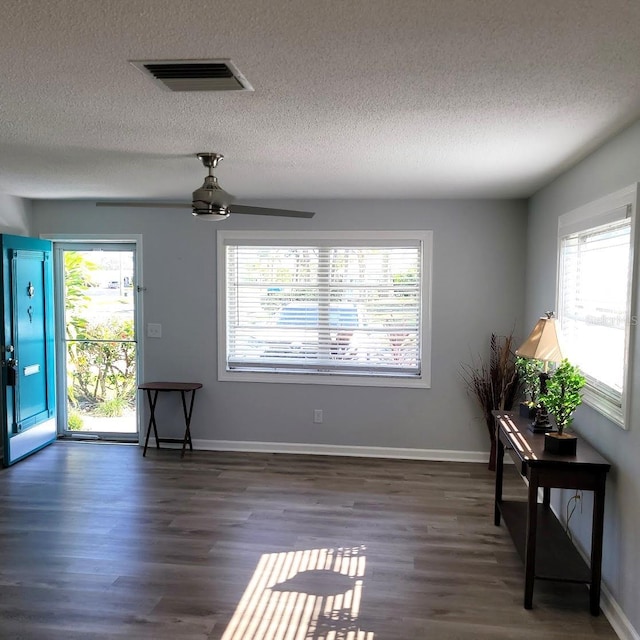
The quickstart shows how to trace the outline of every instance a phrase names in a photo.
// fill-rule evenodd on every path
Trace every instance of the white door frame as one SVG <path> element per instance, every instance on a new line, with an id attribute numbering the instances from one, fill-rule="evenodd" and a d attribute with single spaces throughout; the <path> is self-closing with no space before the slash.
<path id="1" fill-rule="evenodd" d="M 144 363 L 143 298 L 142 294 L 144 290 L 143 281 L 142 234 L 41 234 L 41 238 L 53 241 L 53 254 L 57 263 L 59 245 L 78 244 L 124 244 L 135 245 L 135 266 L 136 282 L 134 282 L 133 292 L 135 303 L 135 332 L 137 344 L 137 383 L 144 380 L 143 363 Z M 64 377 L 64 366 L 58 365 L 56 373 L 58 400 L 58 435 L 65 434 L 67 416 L 66 381 Z M 62 301 L 64 297 L 64 283 L 58 274 L 59 272 L 54 263 L 54 291 L 56 301 Z M 63 314 L 56 313 L 56 329 L 57 345 L 62 344 L 61 338 L 65 331 Z M 137 427 L 139 445 L 143 439 L 141 394 L 138 394 Z M 56 360 L 60 364 L 60 359 L 65 356 L 58 351 Z"/>

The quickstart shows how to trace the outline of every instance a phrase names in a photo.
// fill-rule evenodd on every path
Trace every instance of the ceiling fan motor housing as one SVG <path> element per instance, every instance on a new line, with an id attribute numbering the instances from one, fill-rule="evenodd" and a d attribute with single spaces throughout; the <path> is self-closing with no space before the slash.
<path id="1" fill-rule="evenodd" d="M 204 184 L 198 189 L 193 192 L 192 199 L 193 215 L 213 220 L 220 220 L 229 217 L 229 207 L 234 200 L 234 196 L 230 194 L 220 187 L 216 177 L 212 175 L 205 176 Z"/>

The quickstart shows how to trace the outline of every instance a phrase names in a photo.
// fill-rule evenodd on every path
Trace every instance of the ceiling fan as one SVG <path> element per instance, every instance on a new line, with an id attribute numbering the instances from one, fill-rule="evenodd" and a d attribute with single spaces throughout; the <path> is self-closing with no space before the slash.
<path id="1" fill-rule="evenodd" d="M 213 175 L 213 171 L 224 156 L 214 152 L 204 152 L 196 154 L 208 172 L 201 187 L 195 190 L 192 195 L 192 203 L 187 203 L 128 201 L 106 201 L 96 202 L 96 206 L 105 207 L 142 207 L 191 208 L 194 216 L 204 220 L 217 221 L 228 218 L 230 214 L 241 214 L 264 215 L 299 218 L 310 218 L 314 217 L 314 212 L 269 208 L 254 206 L 234 204 L 235 197 L 227 192 L 219 185 L 217 177 Z"/>

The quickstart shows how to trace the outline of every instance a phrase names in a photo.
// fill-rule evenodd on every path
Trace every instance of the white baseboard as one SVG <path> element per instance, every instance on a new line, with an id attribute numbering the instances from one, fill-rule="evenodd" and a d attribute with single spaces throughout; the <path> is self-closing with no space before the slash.
<path id="1" fill-rule="evenodd" d="M 460 462 L 488 463 L 489 452 L 460 451 L 453 450 L 373 447 L 369 446 L 354 446 L 332 445 L 300 443 L 285 443 L 250 441 L 207 440 L 193 439 L 194 449 L 214 451 L 225 451 L 322 455 L 382 458 L 409 459 L 414 460 Z"/>
<path id="2" fill-rule="evenodd" d="M 601 609 L 611 625 L 615 632 L 621 640 L 640 640 L 640 635 L 631 623 L 617 602 L 613 597 L 604 584 L 602 584 L 601 591 Z"/>

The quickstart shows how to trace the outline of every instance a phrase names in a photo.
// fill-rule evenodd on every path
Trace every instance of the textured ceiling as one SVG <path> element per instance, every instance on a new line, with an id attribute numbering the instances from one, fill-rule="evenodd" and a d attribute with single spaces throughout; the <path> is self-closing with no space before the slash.
<path id="1" fill-rule="evenodd" d="M 194 153 L 214 150 L 226 156 L 217 173 L 223 186 L 240 198 L 335 197 L 339 198 L 502 197 L 527 196 L 640 115 L 640 3 L 636 0 L 268 0 L 180 0 L 0 0 L 0 192 L 32 198 L 158 198 L 186 200 L 205 174 Z M 162 89 L 129 64 L 129 60 L 230 58 L 255 88 L 255 92 L 175 93 Z"/>

